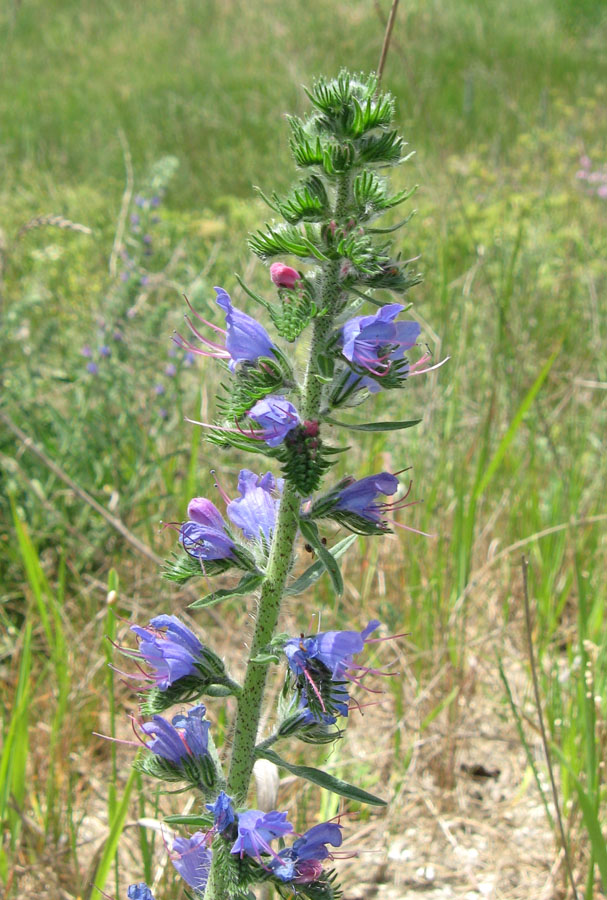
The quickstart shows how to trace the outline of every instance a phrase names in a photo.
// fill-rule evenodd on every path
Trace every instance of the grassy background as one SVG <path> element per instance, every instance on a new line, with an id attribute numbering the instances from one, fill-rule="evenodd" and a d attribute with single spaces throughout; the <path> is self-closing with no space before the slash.
<path id="1" fill-rule="evenodd" d="M 377 614 L 391 631 L 407 631 L 408 683 L 393 685 L 388 775 L 395 790 L 404 782 L 419 737 L 436 728 L 435 751 L 423 762 L 447 794 L 453 787 L 458 758 L 457 723 L 482 692 L 472 675 L 480 641 L 507 662 L 524 657 L 518 554 L 530 553 L 530 591 L 537 610 L 536 641 L 550 734 L 562 754 L 558 770 L 570 837 L 581 880 L 600 858 L 600 838 L 589 841 L 602 799 L 607 648 L 603 618 L 606 589 L 605 503 L 607 203 L 575 176 L 584 153 L 597 171 L 605 164 L 607 62 L 603 3 L 554 0 L 471 3 L 436 0 L 405 4 L 399 12 L 384 83 L 397 96 L 399 125 L 417 155 L 393 175 L 395 186 L 422 185 L 413 200 L 418 213 L 397 240 L 402 253 L 419 258 L 425 281 L 410 294 L 433 354 L 452 356 L 447 368 L 408 385 L 396 418 L 425 414 L 418 429 L 357 441 L 357 475 L 413 464 L 416 496 L 425 500 L 403 521 L 437 535 L 430 542 L 406 532 L 383 542 L 364 542 L 346 567 L 348 591 L 338 604 L 322 582 L 305 607 L 289 610 L 292 627 L 308 628 L 310 612 L 322 607 L 324 625 L 346 625 Z M 181 322 L 183 289 L 204 309 L 216 283 L 235 288 L 234 271 L 267 291 L 267 272 L 247 257 L 246 236 L 266 215 L 251 186 L 281 190 L 293 180 L 283 114 L 307 108 L 301 85 L 344 66 L 369 71 L 377 62 L 388 3 L 201 2 L 13 2 L 0 10 L 0 166 L 0 298 L 2 305 L 3 414 L 36 442 L 44 454 L 161 556 L 174 540 L 157 523 L 181 518 L 190 495 L 212 491 L 208 453 L 182 417 L 212 408 L 213 376 L 181 368 L 174 382 L 164 377 L 171 330 Z M 126 690 L 106 680 L 103 636 L 116 626 L 103 605 L 109 569 L 120 575 L 119 613 L 143 621 L 168 603 L 154 567 L 4 426 L 0 425 L 2 476 L 0 539 L 4 744 L 0 814 L 6 827 L 0 873 L 14 890 L 23 871 L 36 891 L 49 872 L 69 897 L 87 893 L 106 835 L 107 815 L 120 833 L 126 814 L 120 807 L 129 756 L 91 744 L 90 731 L 111 729 L 108 689 L 117 690 L 118 731 L 132 700 Z M 136 194 L 153 164 L 169 153 L 180 161 L 155 224 L 150 256 L 126 221 L 129 251 L 153 284 L 122 283 L 108 270 L 129 164 Z M 86 375 L 80 347 L 100 341 L 98 316 L 124 330 L 126 338 L 96 379 Z M 245 615 L 237 604 L 225 608 L 235 634 L 204 620 L 227 654 L 238 655 Z M 152 876 L 154 853 L 144 844 L 121 860 L 123 880 Z M 93 229 L 90 235 L 49 227 L 19 230 L 39 214 L 56 214 Z M 354 752 L 338 771 L 373 785 L 374 759 Z M 484 700 L 497 717 L 508 713 L 507 692 L 498 684 Z M 153 815 L 155 799 L 129 781 L 140 815 Z M 229 492 L 241 461 L 228 453 L 220 466 Z M 528 741 L 526 686 L 514 699 Z M 394 413 L 393 397 L 378 400 L 379 417 Z M 167 418 L 159 417 L 158 383 L 163 385 Z M 176 610 L 187 598 L 172 591 L 169 601 Z M 100 860 L 111 871 L 112 853 Z M 486 665 L 498 671 L 492 651 Z"/>

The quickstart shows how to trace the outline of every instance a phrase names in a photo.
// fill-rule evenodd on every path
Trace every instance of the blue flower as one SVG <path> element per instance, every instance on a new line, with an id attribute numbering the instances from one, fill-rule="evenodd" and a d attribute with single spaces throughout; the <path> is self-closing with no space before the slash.
<path id="1" fill-rule="evenodd" d="M 247 855 L 259 860 L 262 852 L 276 855 L 269 844 L 270 841 L 293 831 L 293 827 L 286 819 L 287 814 L 275 811 L 265 813 L 258 810 L 251 810 L 241 813 L 238 817 L 238 837 L 231 849 L 231 853 L 242 856 Z"/>
<path id="2" fill-rule="evenodd" d="M 133 884 L 128 887 L 127 892 L 128 900 L 154 900 L 150 887 L 144 882 L 141 883 Z"/>
<path id="3" fill-rule="evenodd" d="M 203 350 L 177 334 L 173 338 L 177 345 L 194 354 L 213 357 L 227 361 L 232 372 L 239 363 L 255 363 L 261 357 L 273 358 L 275 356 L 273 343 L 265 328 L 252 317 L 234 307 L 228 294 L 223 288 L 215 287 L 217 303 L 225 312 L 226 329 L 219 328 L 206 320 L 195 311 L 187 301 L 192 313 L 209 328 L 225 337 L 225 344 L 212 340 L 201 333 L 195 326 L 190 318 L 186 316 L 186 322 L 197 339 L 205 345 Z"/>
<path id="4" fill-rule="evenodd" d="M 197 663 L 204 659 L 204 647 L 195 635 L 174 616 L 161 615 L 152 619 L 148 627 L 131 626 L 131 630 L 140 638 L 138 653 L 129 654 L 138 657 L 154 670 L 152 674 L 157 687 L 162 691 L 166 690 L 180 679 L 190 675 L 198 674 Z"/>
<path id="5" fill-rule="evenodd" d="M 289 432 L 296 428 L 300 420 L 295 406 L 282 395 L 268 395 L 256 403 L 249 411 L 247 415 L 257 424 L 261 426 L 261 438 L 271 447 L 275 447 L 281 444 Z"/>
<path id="6" fill-rule="evenodd" d="M 419 324 L 412 321 L 394 322 L 396 317 L 405 307 L 400 304 L 388 304 L 372 315 L 355 317 L 347 321 L 341 330 L 342 352 L 344 356 L 356 371 L 363 369 L 380 379 L 395 369 L 400 379 L 404 379 L 409 372 L 409 365 L 403 358 L 404 352 L 414 346 L 421 331 Z M 372 393 L 379 391 L 381 386 L 375 379 L 365 375 L 363 371 L 358 388 L 366 387 Z M 356 380 L 356 375 L 352 375 L 351 381 Z"/>
<path id="7" fill-rule="evenodd" d="M 353 656 L 363 650 L 366 638 L 380 625 L 379 621 L 371 620 L 362 632 L 348 631 L 334 631 L 323 633 L 319 633 L 311 637 L 290 639 L 285 645 L 284 651 L 291 669 L 297 675 L 304 675 L 312 660 L 320 662 L 330 673 L 332 679 L 342 679 L 347 676 L 347 671 L 353 666 Z"/>
<path id="8" fill-rule="evenodd" d="M 380 523 L 386 504 L 376 502 L 380 494 L 387 495 L 392 495 L 397 491 L 399 484 L 398 479 L 390 473 L 383 472 L 375 475 L 368 476 L 359 480 L 354 480 L 339 491 L 333 508 L 353 513 L 362 518 L 375 523 Z"/>
<path id="9" fill-rule="evenodd" d="M 225 531 L 225 523 L 221 515 L 213 503 L 205 498 L 193 498 L 188 505 L 188 520 L 181 525 L 179 539 L 188 554 L 198 559 L 209 560 L 224 559 L 232 555 L 234 543 Z"/>
<path id="10" fill-rule="evenodd" d="M 220 833 L 226 832 L 235 821 L 235 814 L 231 798 L 223 791 L 221 791 L 214 804 L 206 804 L 206 809 L 213 813 L 215 829 Z"/>
<path id="11" fill-rule="evenodd" d="M 224 289 L 215 286 L 217 297 L 216 302 L 224 310 L 226 318 L 227 333 L 225 346 L 231 358 L 230 365 L 231 370 L 240 362 L 256 362 L 259 357 L 274 357 L 272 342 L 265 328 L 252 317 L 234 307 L 228 294 Z"/>
<path id="12" fill-rule="evenodd" d="M 342 842 L 341 826 L 333 823 L 322 823 L 311 828 L 295 841 L 291 847 L 280 850 L 276 858 L 269 864 L 268 869 L 277 877 L 284 882 L 307 883 L 318 880 L 322 871 L 322 861 L 332 856 L 325 844 L 330 844 L 334 847 L 339 847 Z"/>
<path id="13" fill-rule="evenodd" d="M 212 858 L 212 851 L 206 847 L 207 833 L 197 832 L 189 838 L 176 837 L 173 844 L 171 860 L 175 868 L 190 887 L 200 894 L 204 893 L 208 879 Z"/>
<path id="14" fill-rule="evenodd" d="M 187 715 L 176 715 L 172 720 L 172 724 L 159 715 L 153 716 L 152 721 L 141 724 L 141 729 L 146 735 L 153 736 L 152 740 L 147 741 L 146 745 L 151 752 L 173 764 L 177 768 L 181 768 L 181 763 L 189 757 L 199 760 L 208 755 L 208 737 L 210 722 L 205 719 L 206 709 L 204 705 L 200 704 L 190 710 Z"/>
<path id="15" fill-rule="evenodd" d="M 311 637 L 294 638 L 287 641 L 283 649 L 290 668 L 293 673 L 302 711 L 303 724 L 319 723 L 328 725 L 335 723 L 335 716 L 348 716 L 349 700 L 346 681 L 354 679 L 349 670 L 362 668 L 354 663 L 353 656 L 362 650 L 369 634 L 380 625 L 375 619 L 361 632 L 345 631 L 320 633 Z"/>
<path id="16" fill-rule="evenodd" d="M 230 502 L 227 507 L 227 514 L 232 522 L 243 531 L 246 538 L 254 540 L 259 539 L 260 531 L 269 542 L 275 524 L 279 501 L 274 495 L 277 491 L 282 491 L 282 479 L 276 480 L 270 472 L 259 476 L 247 469 L 243 469 L 239 474 L 238 481 L 238 487 L 241 497 Z"/>

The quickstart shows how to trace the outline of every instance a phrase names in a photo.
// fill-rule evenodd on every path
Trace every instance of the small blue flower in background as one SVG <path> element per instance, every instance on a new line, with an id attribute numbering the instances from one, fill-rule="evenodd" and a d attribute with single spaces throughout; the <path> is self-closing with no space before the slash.
<path id="1" fill-rule="evenodd" d="M 393 495 L 398 489 L 399 483 L 397 477 L 387 472 L 383 472 L 353 481 L 348 485 L 340 490 L 333 508 L 353 513 L 372 522 L 380 523 L 386 504 L 376 502 L 380 494 L 387 495 Z"/>
<path id="2" fill-rule="evenodd" d="M 238 837 L 231 849 L 231 854 L 247 855 L 259 860 L 262 852 L 277 856 L 268 843 L 275 838 L 283 836 L 293 831 L 293 825 L 287 821 L 287 814 L 275 811 L 265 813 L 258 810 L 250 810 L 239 814 L 238 819 Z"/>
<path id="3" fill-rule="evenodd" d="M 206 809 L 213 813 L 214 821 L 214 826 L 217 832 L 222 833 L 226 831 L 235 821 L 235 814 L 231 798 L 222 790 L 218 796 L 214 804 L 206 804 Z"/>
<path id="4" fill-rule="evenodd" d="M 197 674 L 196 664 L 204 658 L 204 647 L 192 631 L 174 616 L 161 615 L 152 619 L 148 627 L 134 625 L 130 628 L 140 639 L 138 651 L 127 651 L 127 655 L 141 659 L 153 670 L 152 675 L 156 685 L 161 691 L 166 690 L 179 679 L 191 675 Z"/>
<path id="5" fill-rule="evenodd" d="M 283 396 L 279 395 L 268 395 L 256 403 L 247 414 L 256 424 L 260 425 L 262 430 L 259 436 L 271 447 L 275 447 L 281 444 L 289 432 L 296 428 L 300 421 L 297 411 L 294 405 Z"/>
<path id="6" fill-rule="evenodd" d="M 244 469 L 239 473 L 238 482 L 238 487 L 241 497 L 231 501 L 227 507 L 227 514 L 232 522 L 243 531 L 245 537 L 252 540 L 259 539 L 260 531 L 269 542 L 274 528 L 280 500 L 274 495 L 278 491 L 282 491 L 283 479 L 276 480 L 270 471 L 263 476 L 257 475 L 248 469 Z"/>
<path id="7" fill-rule="evenodd" d="M 86 367 L 87 372 L 92 375 L 94 375 L 98 374 L 98 365 L 94 362 L 89 362 Z"/>
<path id="8" fill-rule="evenodd" d="M 127 890 L 127 894 L 128 900 L 154 900 L 154 898 L 150 888 L 145 882 L 130 885 Z"/>
<path id="9" fill-rule="evenodd" d="M 325 844 L 330 844 L 334 847 L 339 847 L 342 842 L 341 826 L 333 823 L 322 823 L 311 828 L 295 841 L 292 846 L 279 851 L 277 856 L 268 866 L 269 870 L 282 881 L 297 883 L 308 883 L 318 880 L 322 872 L 322 861 L 332 856 Z"/>
<path id="10" fill-rule="evenodd" d="M 190 887 L 198 893 L 203 894 L 208 880 L 212 857 L 212 851 L 206 847 L 207 833 L 197 832 L 189 838 L 178 837 L 173 841 L 171 859 L 174 867 Z M 141 898 L 141 900 L 147 900 L 147 898 Z"/>
<path id="11" fill-rule="evenodd" d="M 372 315 L 355 317 L 347 321 L 341 330 L 342 352 L 345 358 L 356 368 L 366 370 L 379 379 L 390 372 L 394 363 L 402 362 L 404 352 L 414 346 L 421 332 L 419 324 L 413 321 L 394 322 L 396 317 L 405 307 L 400 304 L 388 304 Z M 381 385 L 372 378 L 363 376 L 358 388 L 366 387 L 371 393 L 379 392 Z M 398 376 L 405 377 L 409 370 L 408 364 L 401 364 Z"/>
<path id="12" fill-rule="evenodd" d="M 225 523 L 221 515 L 213 503 L 205 498 L 193 498 L 188 505 L 188 520 L 181 525 L 179 539 L 187 553 L 191 556 L 204 560 L 224 559 L 232 555 L 234 543 L 225 530 Z"/>
<path id="13" fill-rule="evenodd" d="M 88 359 L 92 358 L 92 350 L 89 344 L 84 344 L 80 352 L 83 357 Z"/>
<path id="14" fill-rule="evenodd" d="M 196 759 L 201 759 L 208 755 L 208 735 L 211 723 L 205 719 L 206 710 L 205 705 L 201 704 L 192 708 L 187 715 L 180 714 L 173 717 L 172 724 L 159 715 L 155 715 L 150 722 L 146 722 L 141 725 L 141 730 L 153 739 L 146 742 L 146 746 L 151 752 L 178 767 L 182 761 L 190 756 Z"/>
<path id="15" fill-rule="evenodd" d="M 169 363 L 165 368 L 164 372 L 167 377 L 173 377 L 176 375 L 177 371 L 175 364 L 171 363 Z"/>

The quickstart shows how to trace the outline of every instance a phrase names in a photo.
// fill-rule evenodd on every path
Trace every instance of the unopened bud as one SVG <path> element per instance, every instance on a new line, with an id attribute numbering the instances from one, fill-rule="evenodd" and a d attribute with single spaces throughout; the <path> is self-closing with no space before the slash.
<path id="1" fill-rule="evenodd" d="M 297 284 L 301 279 L 299 272 L 293 268 L 282 263 L 277 262 L 270 265 L 270 276 L 273 283 L 279 287 L 285 288 L 290 290 L 294 289 Z"/>

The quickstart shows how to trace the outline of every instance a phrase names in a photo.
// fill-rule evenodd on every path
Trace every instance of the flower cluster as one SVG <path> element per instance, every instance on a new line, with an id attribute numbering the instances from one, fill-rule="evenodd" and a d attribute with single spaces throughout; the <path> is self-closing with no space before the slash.
<path id="1" fill-rule="evenodd" d="M 602 199 L 607 199 L 607 166 L 605 165 L 594 169 L 590 159 L 587 155 L 583 155 L 580 159 L 580 168 L 576 174 L 578 181 L 586 188 L 587 192 Z"/>
<path id="2" fill-rule="evenodd" d="M 229 851 L 235 862 L 247 859 L 247 878 L 251 882 L 271 880 L 276 884 L 309 885 L 316 884 L 320 887 L 327 883 L 329 873 L 325 872 L 324 863 L 334 857 L 327 845 L 337 849 L 342 843 L 341 825 L 329 822 L 314 826 L 295 839 L 291 845 L 276 849 L 272 846 L 273 841 L 294 833 L 294 829 L 285 812 L 252 810 L 236 812 L 230 797 L 222 791 L 214 804 L 207 804 L 207 808 L 213 815 L 214 825 L 208 832 L 197 832 L 188 838 L 177 837 L 172 844 L 171 861 L 187 885 L 200 895 L 204 894 L 214 853 L 210 847 L 216 834 L 226 836 L 230 846 Z M 128 893 L 129 900 L 154 900 L 149 887 L 144 883 L 129 886 Z"/>

